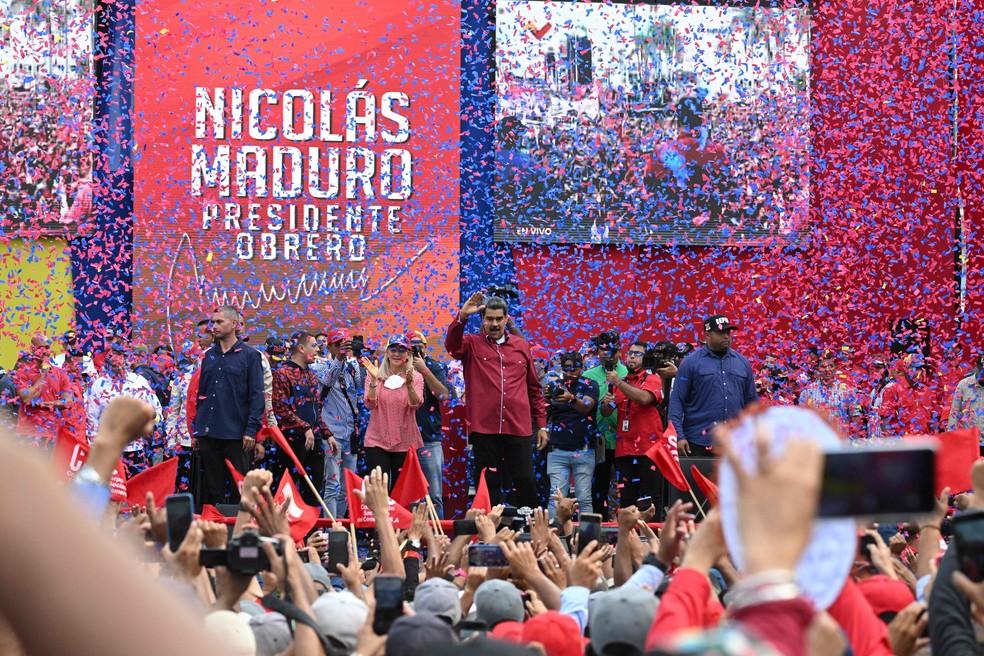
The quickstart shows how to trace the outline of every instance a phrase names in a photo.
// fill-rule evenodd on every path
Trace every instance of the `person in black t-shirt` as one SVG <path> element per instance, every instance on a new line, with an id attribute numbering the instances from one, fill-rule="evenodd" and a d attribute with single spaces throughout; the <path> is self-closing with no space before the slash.
<path id="1" fill-rule="evenodd" d="M 599 396 L 599 388 L 597 382 L 581 376 L 583 369 L 583 358 L 577 351 L 561 355 L 563 378 L 559 381 L 551 382 L 548 377 L 543 383 L 549 403 L 549 442 L 552 449 L 548 455 L 547 466 L 552 488 L 567 496 L 572 475 L 580 513 L 592 513 L 591 485 L 595 462 L 594 452 L 600 436 L 595 424 L 595 412 Z M 554 502 L 551 498 L 549 510 L 552 519 L 555 511 Z"/>

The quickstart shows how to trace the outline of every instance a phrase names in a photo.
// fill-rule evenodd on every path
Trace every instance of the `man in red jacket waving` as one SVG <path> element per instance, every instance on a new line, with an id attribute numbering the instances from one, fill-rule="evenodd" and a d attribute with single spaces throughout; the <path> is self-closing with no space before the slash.
<path id="1" fill-rule="evenodd" d="M 527 341 L 507 332 L 508 306 L 504 299 L 494 296 L 484 300 L 484 292 L 476 292 L 465 303 L 448 328 L 445 345 L 450 354 L 462 362 L 467 393 L 466 414 L 470 442 L 473 447 L 477 473 L 487 468 L 486 477 L 492 504 L 501 503 L 500 471 L 509 471 L 515 486 L 516 506 L 537 506 L 535 481 L 533 472 L 531 431 L 535 423 L 537 449 L 545 448 L 547 440 L 545 401 Z M 482 317 L 482 332 L 478 334 L 464 334 L 465 324 L 470 316 L 477 313 Z"/>

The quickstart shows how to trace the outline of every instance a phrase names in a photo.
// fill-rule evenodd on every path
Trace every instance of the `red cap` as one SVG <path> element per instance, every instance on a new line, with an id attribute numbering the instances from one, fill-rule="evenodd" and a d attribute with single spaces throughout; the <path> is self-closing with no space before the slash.
<path id="1" fill-rule="evenodd" d="M 860 590 L 871 606 L 877 616 L 887 612 L 898 613 L 916 599 L 909 587 L 902 580 L 892 579 L 885 575 L 878 574 L 862 580 L 858 584 Z"/>
<path id="2" fill-rule="evenodd" d="M 348 332 L 343 329 L 335 329 L 327 332 L 327 343 L 333 343 L 342 342 L 349 338 Z"/>
<path id="3" fill-rule="evenodd" d="M 527 621 L 523 626 L 522 638 L 524 644 L 537 643 L 543 646 L 547 656 L 583 656 L 587 642 L 583 637 L 576 621 L 572 618 L 552 610 L 540 614 Z"/>

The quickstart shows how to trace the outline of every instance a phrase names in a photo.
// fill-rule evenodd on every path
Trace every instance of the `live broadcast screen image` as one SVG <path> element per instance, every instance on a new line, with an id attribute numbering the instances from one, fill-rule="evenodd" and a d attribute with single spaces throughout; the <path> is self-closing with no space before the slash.
<path id="1" fill-rule="evenodd" d="M 93 0 L 0 0 L 4 20 L 0 27 L 0 235 L 15 236 L 76 232 L 91 218 L 93 193 L 91 128 L 95 87 L 92 71 Z"/>
<path id="2" fill-rule="evenodd" d="M 500 0 L 497 4 L 495 56 L 496 114 L 496 240 L 506 242 L 710 245 L 724 243 L 772 243 L 777 238 L 794 244 L 806 233 L 809 218 L 810 16 L 808 5 L 786 3 L 785 8 L 651 4 L 599 4 Z"/>

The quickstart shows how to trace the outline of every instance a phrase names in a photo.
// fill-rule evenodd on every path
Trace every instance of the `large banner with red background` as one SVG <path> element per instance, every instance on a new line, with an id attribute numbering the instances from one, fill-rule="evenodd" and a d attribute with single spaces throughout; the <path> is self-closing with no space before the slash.
<path id="1" fill-rule="evenodd" d="M 378 3 L 281 1 L 261 4 L 225 0 L 191 5 L 171 0 L 151 0 L 137 4 L 133 123 L 135 136 L 134 327 L 176 344 L 220 303 L 242 307 L 251 333 L 258 336 L 343 326 L 373 338 L 414 326 L 443 325 L 446 308 L 458 305 L 459 83 L 460 2 L 439 0 L 422 12 L 396 1 Z"/>

